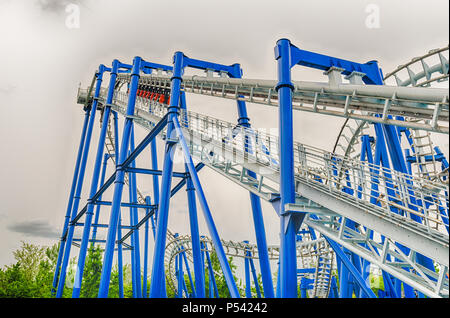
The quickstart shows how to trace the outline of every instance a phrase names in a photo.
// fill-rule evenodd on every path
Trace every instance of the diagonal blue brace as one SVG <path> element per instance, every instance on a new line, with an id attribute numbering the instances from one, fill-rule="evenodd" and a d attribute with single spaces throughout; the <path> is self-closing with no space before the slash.
<path id="1" fill-rule="evenodd" d="M 352 275 L 356 282 L 364 293 L 366 294 L 368 298 L 376 298 L 376 295 L 375 295 L 359 272 L 349 259 L 341 249 L 337 243 L 328 238 L 329 237 L 324 236 L 328 243 L 332 248 L 335 252 L 337 256 L 343 264 L 349 271 Z"/>
<path id="2" fill-rule="evenodd" d="M 194 165 L 189 152 L 189 149 L 185 140 L 177 117 L 173 117 L 173 121 L 184 156 L 186 164 L 188 168 L 203 211 L 206 223 L 213 242 L 214 246 L 216 252 L 228 287 L 232 298 L 239 298 L 240 296 L 233 276 L 222 245 L 209 208 Z"/>

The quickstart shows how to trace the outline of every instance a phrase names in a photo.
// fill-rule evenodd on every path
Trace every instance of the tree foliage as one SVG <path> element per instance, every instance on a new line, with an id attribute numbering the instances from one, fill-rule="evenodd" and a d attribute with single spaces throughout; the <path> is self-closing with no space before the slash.
<path id="1" fill-rule="evenodd" d="M 23 242 L 21 248 L 13 253 L 16 263 L 0 270 L 0 297 L 29 298 L 46 298 L 51 297 L 51 289 L 53 278 L 53 274 L 56 263 L 58 243 L 51 247 L 41 247 Z"/>

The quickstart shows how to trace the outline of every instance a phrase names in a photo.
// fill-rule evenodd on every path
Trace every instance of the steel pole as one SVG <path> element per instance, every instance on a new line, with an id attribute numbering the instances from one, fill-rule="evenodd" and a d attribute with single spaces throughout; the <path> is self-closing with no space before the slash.
<path id="1" fill-rule="evenodd" d="M 192 182 L 187 165 L 185 165 L 185 170 L 187 174 L 186 181 L 186 189 L 188 201 L 189 213 L 190 229 L 191 233 L 192 249 L 194 269 L 195 283 L 195 293 L 196 297 L 201 298 L 205 298 L 205 276 L 203 264 L 201 259 L 201 255 L 200 238 L 198 224 L 197 208 L 196 203 L 195 188 Z M 183 110 L 187 110 L 186 104 L 185 95 L 183 91 L 180 96 L 180 105 Z M 187 126 L 188 124 L 187 120 L 184 120 Z"/>
<path id="2" fill-rule="evenodd" d="M 149 223 L 148 218 L 145 223 L 144 242 L 144 246 L 143 277 L 143 285 L 142 292 L 143 298 L 148 298 L 147 286 L 148 274 L 148 252 L 149 230 Z M 149 196 L 145 196 L 145 202 L 148 206 L 151 204 L 151 200 Z M 146 215 L 150 214 L 150 209 L 146 209 Z"/>
<path id="3" fill-rule="evenodd" d="M 264 295 L 267 298 L 274 298 L 274 291 L 269 258 L 264 224 L 260 198 L 255 194 L 250 192 L 250 198 L 257 246 L 262 279 L 263 283 Z M 238 124 L 246 128 L 251 128 L 251 126 L 247 112 L 246 103 L 243 101 L 237 101 L 238 115 Z M 247 152 L 251 151 L 251 145 L 248 140 L 248 136 L 245 136 L 245 151 Z M 249 176 L 256 179 L 257 177 L 253 171 L 248 170 L 247 172 Z"/>
<path id="4" fill-rule="evenodd" d="M 85 109 L 85 114 L 81 136 L 78 151 L 72 182 L 65 218 L 60 244 L 59 248 L 57 261 L 53 280 L 51 292 L 53 296 L 56 292 L 56 288 L 58 283 L 59 273 L 61 263 L 66 241 L 63 237 L 67 230 L 69 224 L 70 218 L 70 213 L 72 209 L 74 194 L 76 188 L 80 165 L 81 159 L 83 153 L 83 149 L 85 141 L 87 127 L 91 108 L 89 107 Z"/>
<path id="5" fill-rule="evenodd" d="M 133 63 L 133 68 L 131 72 L 131 80 L 130 91 L 127 110 L 127 115 L 122 135 L 122 142 L 120 149 L 119 158 L 115 157 L 118 163 L 116 170 L 116 175 L 114 191 L 109 223 L 102 270 L 98 298 L 106 298 L 108 295 L 111 273 L 112 262 L 114 253 L 115 240 L 117 235 L 117 229 L 119 214 L 124 182 L 125 172 L 122 165 L 127 156 L 129 146 L 129 142 L 133 120 L 132 116 L 134 115 L 137 88 L 139 79 L 140 66 L 142 61 L 141 57 L 135 57 Z"/>
<path id="6" fill-rule="evenodd" d="M 171 90 L 170 105 L 168 109 L 168 118 L 166 135 L 167 137 L 165 149 L 160 202 L 158 207 L 157 222 L 157 227 L 153 260 L 150 293 L 150 298 L 159 298 L 166 297 L 165 288 L 164 255 L 167 230 L 168 217 L 173 166 L 173 156 L 176 150 L 175 143 L 172 139 L 174 135 L 172 118 L 178 117 L 178 112 L 180 96 L 181 78 L 183 70 L 183 54 L 177 51 L 174 56 L 174 64 Z"/>
<path id="7" fill-rule="evenodd" d="M 92 133 L 95 122 L 95 118 L 101 86 L 103 78 L 103 74 L 106 70 L 105 65 L 100 65 L 97 77 L 96 87 L 89 120 L 83 151 L 77 183 L 71 214 L 71 220 L 75 217 L 77 213 L 83 185 L 86 164 L 88 156 Z M 56 297 L 61 298 L 63 293 L 67 268 L 69 260 L 74 230 L 75 226 L 69 224 L 66 237 L 66 246 L 64 250 L 64 257 L 63 255 L 61 270 Z"/>
<path id="8" fill-rule="evenodd" d="M 102 169 L 100 180 L 100 187 L 104 185 L 107 167 L 107 162 L 110 157 L 110 155 L 108 154 L 104 154 L 104 157 Z M 97 207 L 95 214 L 94 224 L 98 224 L 99 220 L 101 206 L 100 203 Z M 94 246 L 94 242 L 96 238 L 97 232 L 97 227 L 93 227 L 92 240 L 92 247 Z M 98 200 L 101 201 L 102 197 L 102 196 L 103 195 L 99 196 Z"/>
<path id="9" fill-rule="evenodd" d="M 282 39 L 277 42 L 276 51 L 276 57 L 278 64 L 278 84 L 276 88 L 278 92 L 279 100 L 279 133 L 280 165 L 280 198 L 281 200 L 280 211 L 280 286 L 281 298 L 297 298 L 297 275 L 296 242 L 296 233 L 304 217 L 304 213 L 301 217 L 297 217 L 290 213 L 285 213 L 285 205 L 289 203 L 295 203 L 294 155 L 293 152 L 293 130 L 292 95 L 293 85 L 291 81 L 291 45 L 289 40 Z"/>
<path id="10" fill-rule="evenodd" d="M 134 273 L 136 293 L 136 298 L 142 298 L 141 277 L 140 254 L 139 228 L 136 228 L 133 232 L 132 236 L 133 242 L 133 248 L 132 252 L 134 263 Z M 130 203 L 138 203 L 137 196 L 137 190 L 136 173 L 129 173 L 129 183 Z M 138 212 L 136 207 L 130 207 L 130 216 L 131 226 L 136 226 L 138 222 Z M 134 124 L 131 128 L 130 145 L 130 153 L 135 150 L 134 133 Z M 131 168 L 135 168 L 135 160 L 130 163 Z"/>
<path id="11" fill-rule="evenodd" d="M 118 60 L 113 60 L 112 67 L 108 92 L 106 102 L 104 109 L 102 125 L 98 145 L 97 152 L 91 184 L 90 195 L 88 201 L 86 215 L 79 254 L 77 269 L 75 277 L 75 283 L 72 294 L 72 298 L 78 298 L 80 295 L 85 262 L 89 241 L 90 231 L 94 209 L 94 205 L 92 201 L 93 196 L 95 195 L 98 189 L 98 185 L 105 145 L 106 136 L 108 127 L 111 110 L 111 105 L 114 94 L 114 89 L 116 81 L 119 64 Z"/>

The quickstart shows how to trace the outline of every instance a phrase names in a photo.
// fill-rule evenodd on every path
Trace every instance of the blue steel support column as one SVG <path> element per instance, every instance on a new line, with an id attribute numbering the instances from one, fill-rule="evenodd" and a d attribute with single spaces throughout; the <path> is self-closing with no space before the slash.
<path id="1" fill-rule="evenodd" d="M 277 42 L 275 49 L 275 57 L 278 63 L 278 83 L 277 87 L 279 104 L 279 142 L 280 164 L 280 197 L 281 199 L 280 212 L 280 298 L 297 298 L 297 275 L 296 242 L 296 233 L 304 217 L 304 213 L 295 215 L 290 213 L 285 214 L 285 205 L 289 203 L 295 203 L 295 194 L 293 140 L 292 96 L 293 86 L 291 80 L 291 45 L 288 39 L 282 39 Z"/>
<path id="2" fill-rule="evenodd" d="M 152 271 L 150 290 L 150 298 L 161 298 L 167 296 L 164 291 L 165 287 L 164 255 L 167 229 L 171 184 L 173 168 L 173 156 L 176 149 L 174 142 L 170 140 L 173 136 L 173 129 L 174 125 L 172 119 L 178 115 L 179 102 L 180 98 L 181 77 L 183 73 L 183 54 L 177 51 L 174 56 L 174 63 L 170 100 L 170 105 L 168 109 L 167 138 L 165 150 L 163 172 L 162 178 L 160 203 L 158 207 L 157 222 L 157 229 L 155 243 Z"/>
<path id="3" fill-rule="evenodd" d="M 156 139 L 150 143 L 151 159 L 151 168 L 154 170 L 158 170 L 158 160 L 157 156 Z M 153 175 L 153 191 L 154 205 L 159 205 L 159 176 L 157 175 Z M 156 234 L 155 231 L 154 222 L 156 222 L 157 218 L 157 214 L 155 210 L 155 214 L 151 217 L 152 225 L 153 235 L 154 239 Z M 150 103 L 149 112 L 152 113 L 151 105 Z"/>
<path id="4" fill-rule="evenodd" d="M 252 258 L 249 259 L 250 268 L 252 275 L 255 286 L 256 293 L 258 298 L 260 298 L 262 297 L 259 284 L 257 277 L 255 268 L 254 263 Z M 251 257 L 251 252 L 250 255 Z"/>
<path id="5" fill-rule="evenodd" d="M 195 293 L 196 297 L 201 298 L 205 298 L 205 278 L 204 269 L 201 257 L 200 237 L 199 233 L 197 211 L 196 201 L 195 190 L 191 177 L 187 174 L 186 182 L 186 188 L 188 201 L 190 226 L 192 245 L 193 262 L 194 266 L 195 286 Z M 185 95 L 183 91 L 181 94 L 180 105 L 183 110 L 186 110 L 186 106 Z M 185 165 L 185 169 L 186 173 L 189 173 L 188 167 L 189 166 Z M 185 121 L 187 125 L 187 120 L 185 120 Z"/>
<path id="6" fill-rule="evenodd" d="M 122 165 L 127 156 L 129 145 L 129 141 L 131 132 L 131 128 L 133 121 L 132 117 L 134 113 L 139 76 L 140 67 L 142 59 L 139 57 L 135 57 L 133 63 L 133 68 L 131 72 L 131 80 L 130 91 L 127 110 L 127 118 L 126 116 L 122 137 L 122 142 L 120 149 L 119 156 L 116 156 L 117 162 L 115 185 L 109 224 L 102 269 L 99 292 L 98 296 L 105 299 L 108 295 L 114 249 L 121 201 L 123 190 L 125 172 L 123 169 Z"/>
<path id="7" fill-rule="evenodd" d="M 71 220 L 75 217 L 78 211 L 79 201 L 80 201 L 84 177 L 87 159 L 89 152 L 90 143 L 93 129 L 95 122 L 95 116 L 97 108 L 99 95 L 100 95 L 101 84 L 103 79 L 103 73 L 108 70 L 103 64 L 100 65 L 97 77 L 96 88 L 92 105 L 92 109 L 90 114 L 88 127 L 86 133 L 85 144 L 83 149 L 83 153 L 80 165 L 80 169 L 78 177 L 76 190 L 75 192 L 71 215 Z M 64 250 L 64 257 L 63 255 L 61 270 L 56 297 L 61 298 L 63 293 L 67 268 L 69 261 L 70 253 L 74 230 L 75 226 L 69 226 L 67 231 L 66 242 L 67 245 Z"/>
<path id="8" fill-rule="evenodd" d="M 141 278 L 140 255 L 139 232 L 138 227 L 133 231 L 132 236 L 133 247 L 132 254 L 132 258 L 134 261 L 134 265 L 133 269 L 134 275 L 134 282 L 136 297 L 141 298 L 142 297 L 141 288 Z M 137 196 L 136 173 L 129 173 L 129 193 L 130 203 L 138 204 Z M 136 226 L 138 222 L 138 212 L 136 207 L 130 207 L 130 220 L 131 226 Z M 130 153 L 135 150 L 134 137 L 134 125 L 131 126 L 130 145 Z M 135 168 L 135 160 L 130 163 L 131 168 Z"/>
<path id="9" fill-rule="evenodd" d="M 115 146 L 114 144 L 115 150 L 115 154 L 114 154 L 116 166 L 117 168 L 119 157 L 119 141 L 118 122 L 118 115 L 116 111 L 112 111 L 113 115 L 114 131 L 114 138 Z"/>
<path id="10" fill-rule="evenodd" d="M 251 288 L 250 269 L 249 258 L 249 254 L 247 250 L 246 249 L 245 255 L 246 257 L 244 258 L 245 266 L 245 292 L 246 298 L 252 298 Z M 248 241 L 243 241 L 243 243 L 247 244 L 250 242 Z"/>
<path id="11" fill-rule="evenodd" d="M 139 298 L 137 297 L 136 270 L 136 260 L 134 250 L 135 252 L 135 236 L 131 234 L 130 241 L 131 250 L 130 253 L 131 272 L 132 284 L 132 292 L 133 298 Z M 131 206 L 129 210 L 129 214 L 130 226 L 133 227 L 134 225 L 134 219 L 133 210 Z M 133 195 L 132 196 L 133 189 L 132 191 L 131 180 L 131 173 L 129 173 L 129 194 L 130 202 Z"/>
<path id="12" fill-rule="evenodd" d="M 65 218 L 59 249 L 56 267 L 53 280 L 52 289 L 52 295 L 55 294 L 58 281 L 60 267 L 66 240 L 62 237 L 67 230 L 69 224 L 70 218 L 70 214 L 72 207 L 75 189 L 76 188 L 79 171 L 80 164 L 84 146 L 87 127 L 89 119 L 90 112 L 90 108 L 85 109 L 85 115 L 78 151 L 72 182 Z"/>
<path id="13" fill-rule="evenodd" d="M 106 102 L 104 109 L 102 125 L 98 145 L 97 152 L 91 184 L 90 195 L 88 200 L 86 216 L 83 231 L 76 274 L 75 277 L 75 283 L 72 295 L 73 298 L 78 298 L 80 294 L 85 262 L 89 242 L 90 230 L 94 209 L 94 205 L 92 201 L 93 196 L 95 195 L 98 189 L 98 184 L 102 160 L 104 152 L 104 148 L 111 110 L 111 104 L 113 99 L 115 86 L 119 64 L 119 60 L 114 60 L 112 66 L 109 87 Z"/>
<path id="14" fill-rule="evenodd" d="M 294 46 L 290 45 L 290 51 L 291 55 L 289 61 L 291 67 L 296 64 L 326 71 L 333 67 L 338 67 L 343 70 L 342 75 L 349 75 L 354 71 L 364 74 L 362 79 L 365 84 L 378 85 L 383 84 L 383 77 L 382 72 L 376 61 L 371 61 L 363 64 L 345 60 L 312 52 L 301 50 Z M 352 257 L 358 264 L 359 258 Z M 284 39 L 284 41 L 290 44 L 289 41 Z"/>
<path id="15" fill-rule="evenodd" d="M 389 149 L 389 153 L 394 170 L 402 171 L 402 153 L 398 154 L 397 149 L 393 149 L 392 147 L 400 147 L 397 131 L 392 129 L 393 127 L 388 125 L 374 124 L 375 132 L 377 137 L 376 152 L 376 164 L 380 164 L 384 167 L 389 169 L 390 166 L 387 149 Z M 400 281 L 399 279 L 393 278 L 394 282 L 395 292 L 397 295 L 401 295 L 401 286 L 403 283 L 405 295 L 408 299 L 414 297 L 414 295 L 412 287 Z M 391 200 L 396 197 L 394 186 L 391 181 L 387 190 L 388 194 L 387 199 Z M 409 249 L 402 245 L 395 243 L 407 256 L 409 253 Z M 384 173 L 386 180 L 393 180 L 390 173 Z M 391 210 L 396 213 L 400 213 L 397 209 L 391 207 Z M 384 237 L 382 237 L 383 243 L 384 241 Z"/>
<path id="16" fill-rule="evenodd" d="M 262 214 L 261 203 L 260 198 L 256 195 L 250 192 L 250 198 L 251 202 L 253 219 L 255 231 L 258 250 L 259 260 L 260 267 L 264 293 L 264 298 L 273 298 L 275 297 L 268 252 L 267 243 L 263 218 Z M 256 177 L 256 175 L 252 172 L 248 171 L 250 177 Z"/>
<path id="17" fill-rule="evenodd" d="M 150 145 L 151 149 L 151 166 L 153 170 L 158 170 L 157 152 L 156 145 L 156 140 L 153 140 Z M 153 197 L 154 205 L 159 205 L 159 176 L 155 175 L 153 175 Z M 152 217 L 156 223 L 157 218 L 157 214 L 155 212 L 154 218 Z M 153 228 L 154 236 L 155 238 L 155 231 Z"/>
<path id="18" fill-rule="evenodd" d="M 186 255 L 184 247 L 183 246 L 180 248 L 184 251 L 180 254 L 182 254 L 182 258 L 184 261 L 184 262 L 186 269 L 187 275 L 188 273 L 189 282 L 191 286 L 192 290 L 192 294 L 191 294 L 193 298 L 197 298 L 196 293 L 196 291 L 194 287 L 194 282 L 193 282 L 191 273 L 188 261 Z M 202 298 L 204 298 L 203 296 Z"/>
<path id="19" fill-rule="evenodd" d="M 118 274 L 119 294 L 119 298 L 124 298 L 124 284 L 123 277 L 124 279 L 123 272 L 123 254 L 122 243 L 119 243 L 117 248 L 118 250 L 118 256 L 117 254 L 118 262 Z M 122 223 L 121 218 L 121 212 L 119 211 L 118 229 L 117 233 L 117 237 L 118 243 L 122 239 L 121 224 Z"/>
<path id="20" fill-rule="evenodd" d="M 217 285 L 215 278 L 211 260 L 210 258 L 209 251 L 208 251 L 206 243 L 205 243 L 203 248 L 205 249 L 205 253 L 207 261 L 208 266 L 209 278 L 209 290 L 210 298 L 214 298 L 214 296 L 215 294 L 218 299 L 219 297 L 219 295 Z M 203 242 L 200 243 L 203 245 Z"/>
<path id="21" fill-rule="evenodd" d="M 183 296 L 183 283 L 184 279 L 183 270 L 183 264 L 181 254 L 178 254 L 176 257 L 176 266 L 177 270 L 176 273 L 178 284 L 178 289 L 177 298 L 182 298 Z"/>
<path id="22" fill-rule="evenodd" d="M 263 281 L 264 296 L 267 298 L 274 298 L 274 291 L 273 282 L 271 276 L 271 271 L 266 238 L 260 198 L 254 193 L 250 192 L 250 198 L 252 209 L 252 213 L 257 244 L 262 281 Z M 238 125 L 248 128 L 251 128 L 247 112 L 246 103 L 243 101 L 237 100 L 238 116 Z M 242 71 L 238 63 L 234 65 L 236 70 L 234 73 L 234 77 L 241 78 Z M 256 179 L 256 174 L 252 171 L 247 171 L 249 176 Z M 246 151 L 248 151 L 248 147 L 252 145 L 248 145 L 248 139 L 246 136 Z"/>
<path id="23" fill-rule="evenodd" d="M 107 166 L 107 162 L 110 156 L 109 154 L 104 154 L 104 157 L 102 169 L 100 180 L 100 187 L 104 185 L 106 172 Z M 98 224 L 100 213 L 101 205 L 99 204 L 96 209 L 95 215 L 94 224 Z M 92 238 L 92 247 L 94 246 L 97 233 L 97 227 L 96 225 L 93 229 Z M 103 196 L 99 196 L 98 200 L 101 201 L 102 197 Z"/>
<path id="24" fill-rule="evenodd" d="M 280 276 L 280 262 L 278 262 L 277 280 L 276 293 L 276 298 L 281 298 L 281 292 L 280 290 L 281 286 L 279 285 L 281 285 L 280 281 L 281 283 Z"/>
<path id="25" fill-rule="evenodd" d="M 147 270 L 148 268 L 148 251 L 149 229 L 149 223 L 148 218 L 145 223 L 144 244 L 144 250 L 143 279 L 143 283 L 142 294 L 143 298 L 148 298 L 147 286 L 148 274 Z M 151 200 L 149 196 L 145 196 L 145 202 L 147 205 L 151 205 Z M 150 209 L 146 209 L 146 215 L 150 214 Z"/>
<path id="26" fill-rule="evenodd" d="M 204 269 L 201 258 L 201 253 L 199 233 L 197 213 L 196 200 L 195 193 L 195 189 L 190 176 L 186 177 L 186 189 L 188 198 L 190 227 L 191 232 L 192 244 L 193 262 L 194 266 L 195 286 L 195 290 L 197 298 L 205 298 L 205 292 Z M 188 171 L 188 167 L 186 165 L 186 171 Z"/>
<path id="27" fill-rule="evenodd" d="M 119 298 L 124 298 L 124 284 L 123 277 L 124 279 L 123 268 L 123 247 L 121 242 L 117 246 L 118 254 L 117 252 L 118 272 Z M 113 120 L 115 151 L 114 158 L 115 156 L 116 169 L 118 164 L 119 143 L 118 120 L 118 115 L 116 111 L 112 111 L 113 115 Z M 117 241 L 120 242 L 122 238 L 122 234 L 121 227 L 122 223 L 120 207 L 119 210 L 119 214 L 117 234 Z"/>

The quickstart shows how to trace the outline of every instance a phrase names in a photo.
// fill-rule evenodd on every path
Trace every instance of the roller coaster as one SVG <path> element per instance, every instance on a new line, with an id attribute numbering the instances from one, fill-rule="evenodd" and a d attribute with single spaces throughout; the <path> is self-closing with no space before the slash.
<path id="1" fill-rule="evenodd" d="M 177 51 L 170 65 L 153 63 L 136 56 L 131 65 L 114 60 L 110 68 L 101 63 L 87 89 L 78 89 L 78 103 L 84 106 L 84 120 L 61 238 L 52 292 L 57 299 L 63 296 L 72 245 L 79 248 L 72 297 L 79 298 L 89 244 L 104 244 L 104 253 L 98 298 L 108 297 L 115 254 L 119 276 L 119 294 L 123 298 L 123 251 L 130 251 L 133 293 L 135 298 L 165 298 L 170 287 L 175 297 L 218 298 L 216 275 L 223 275 L 230 297 L 305 298 L 382 298 L 449 297 L 448 160 L 433 140 L 433 134 L 449 135 L 449 108 L 447 83 L 449 74 L 448 47 L 429 51 L 384 76 L 377 62 L 359 63 L 299 49 L 287 39 L 280 39 L 275 45 L 275 58 L 278 69 L 278 80 L 244 79 L 240 64 L 225 65 L 191 58 Z M 205 166 L 249 192 L 256 244 L 221 240 L 198 175 Z M 293 141 L 293 111 L 345 118 L 332 152 Z M 186 100 L 188 94 L 235 100 L 239 117 L 234 123 L 188 110 Z M 186 186 L 190 234 L 173 233 L 168 227 L 170 198 Z M 251 127 L 245 103 L 278 107 L 279 119 L 278 135 Z M 280 245 L 268 245 L 260 200 L 270 202 L 279 218 Z M 89 193 L 85 205 L 81 207 L 84 179 L 97 113 L 100 118 L 99 138 Z M 294 81 L 290 75 L 295 65 L 321 70 L 326 78 L 324 82 Z M 230 256 L 244 259 L 245 293 L 241 296 L 228 260 Z M 379 269 L 384 288 L 376 293 L 370 288 L 370 268 Z M 149 167 L 136 167 L 136 159 L 144 149 L 150 149 Z M 137 174 L 152 176 L 152 189 L 137 187 Z M 174 155 L 177 150 L 183 154 L 185 171 L 174 171 Z M 156 136 L 164 143 L 163 167 L 158 169 Z M 197 202 L 200 206 L 209 233 L 199 233 Z M 139 143 L 135 144 L 135 126 L 147 134 Z M 109 207 L 108 221 L 100 222 L 101 206 Z M 151 274 L 148 267 L 150 241 L 154 241 Z M 211 258 L 213 251 L 220 265 L 220 271 L 212 267 Z M 107 229 L 106 240 L 96 238 L 100 229 Z M 204 71 L 204 75 L 184 74 L 189 69 Z M 110 73 L 109 86 L 103 87 L 103 75 Z M 101 200 L 111 187 L 111 201 Z M 128 203 L 123 200 L 124 184 L 128 189 Z M 123 131 L 119 139 L 119 118 L 123 118 Z M 115 171 L 106 178 L 107 165 Z M 123 208 L 129 208 L 129 217 L 125 217 Z M 81 237 L 76 237 L 75 229 L 82 230 Z M 206 294 L 206 276 L 209 286 Z"/>

